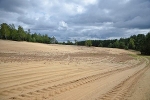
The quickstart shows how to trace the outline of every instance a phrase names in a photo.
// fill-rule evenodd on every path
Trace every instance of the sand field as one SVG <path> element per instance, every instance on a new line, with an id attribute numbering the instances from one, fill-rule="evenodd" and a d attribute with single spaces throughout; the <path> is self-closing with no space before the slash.
<path id="1" fill-rule="evenodd" d="M 150 100 L 149 92 L 150 94 L 150 66 L 150 62 L 148 58 L 141 56 L 137 56 L 135 52 L 128 51 L 119 49 L 90 47 L 78 46 L 74 46 L 51 44 L 32 43 L 24 42 L 8 41 L 0 40 L 0 100 L 120 100 L 124 99 L 131 100 Z"/>

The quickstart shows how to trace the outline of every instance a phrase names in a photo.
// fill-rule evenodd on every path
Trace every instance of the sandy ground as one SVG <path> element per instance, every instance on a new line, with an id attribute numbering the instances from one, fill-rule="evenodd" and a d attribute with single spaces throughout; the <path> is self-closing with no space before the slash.
<path id="1" fill-rule="evenodd" d="M 49 44 L 32 43 L 22 42 L 8 41 L 0 40 L 0 100 L 119 100 L 123 99 L 132 100 L 150 100 L 150 68 L 149 59 L 145 57 L 140 56 L 136 56 L 134 52 L 124 50 L 107 48 L 86 47 L 80 46 L 55 45 Z"/>

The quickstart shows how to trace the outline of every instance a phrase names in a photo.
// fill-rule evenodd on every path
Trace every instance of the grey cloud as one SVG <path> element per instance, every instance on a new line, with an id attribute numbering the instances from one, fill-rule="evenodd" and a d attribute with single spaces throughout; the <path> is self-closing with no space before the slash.
<path id="1" fill-rule="evenodd" d="M 127 21 L 122 22 L 124 21 L 118 22 L 117 23 L 116 21 L 115 26 L 122 28 L 130 28 L 128 29 L 133 28 L 138 28 L 143 29 L 150 28 L 150 23 L 149 25 L 150 21 L 150 18 L 149 20 L 150 16 L 148 16 L 144 18 L 143 18 L 139 16 L 136 17 Z"/>
<path id="2" fill-rule="evenodd" d="M 150 29 L 150 12 L 149 14 L 150 8 L 150 1 L 148 0 L 92 0 L 49 0 L 45 1 L 41 0 L 0 0 L 0 24 L 2 23 L 6 23 L 10 24 L 13 23 L 16 25 L 20 25 L 26 29 L 31 29 L 31 32 L 35 32 L 43 34 L 47 34 L 50 36 L 56 36 L 56 38 L 60 41 L 64 41 L 69 40 L 73 41 L 75 39 L 79 40 L 92 39 L 109 39 L 123 37 L 127 37 L 131 35 L 136 34 L 143 32 L 148 32 Z"/>
<path id="3" fill-rule="evenodd" d="M 112 20 L 111 16 L 110 15 L 105 13 L 103 9 L 101 9 L 98 7 L 94 5 L 90 5 L 90 7 L 89 5 L 85 13 L 71 17 L 69 21 L 70 22 L 72 22 L 78 24 L 89 24 L 87 25 L 91 24 L 94 25 L 96 23 L 111 22 Z"/>
<path id="4" fill-rule="evenodd" d="M 28 18 L 24 16 L 19 16 L 18 19 L 18 21 L 25 23 L 23 24 L 27 24 L 31 25 L 35 23 L 35 19 Z"/>
<path id="5" fill-rule="evenodd" d="M 24 13 L 24 10 L 29 7 L 29 1 L 28 0 L 24 1 L 20 0 L 0 0 L 0 9 L 8 12 L 20 13 Z"/>
<path id="6" fill-rule="evenodd" d="M 150 21 L 149 17 L 150 15 L 149 16 L 150 5 L 150 1 L 146 0 L 129 0 L 129 2 L 127 2 L 127 3 L 123 5 L 124 4 L 119 5 L 113 8 L 111 8 L 112 10 L 111 14 L 113 19 L 114 25 L 115 27 L 126 28 L 142 28 L 140 29 L 146 28 L 150 28 L 148 24 Z"/>

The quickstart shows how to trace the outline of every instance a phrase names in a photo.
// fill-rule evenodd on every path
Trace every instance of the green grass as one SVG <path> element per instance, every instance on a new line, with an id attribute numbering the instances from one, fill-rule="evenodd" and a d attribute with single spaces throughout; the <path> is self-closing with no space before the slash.
<path id="1" fill-rule="evenodd" d="M 130 54 L 128 55 L 135 58 L 135 57 L 139 57 L 138 56 L 137 54 Z"/>
<path id="2" fill-rule="evenodd" d="M 134 59 L 139 59 L 141 57 L 137 54 L 129 54 L 129 56 L 130 56 Z"/>

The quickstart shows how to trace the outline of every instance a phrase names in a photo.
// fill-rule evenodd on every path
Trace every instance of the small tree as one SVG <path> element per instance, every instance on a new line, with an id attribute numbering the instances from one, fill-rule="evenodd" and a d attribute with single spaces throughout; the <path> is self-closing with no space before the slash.
<path id="1" fill-rule="evenodd" d="M 92 41 L 90 40 L 86 40 L 85 42 L 85 46 L 90 46 L 88 47 L 92 46 Z"/>
<path id="2" fill-rule="evenodd" d="M 57 44 L 58 42 L 54 36 L 51 38 L 51 43 L 53 44 Z"/>
<path id="3" fill-rule="evenodd" d="M 129 43 L 129 49 L 135 49 L 134 39 L 132 38 L 130 38 Z"/>
<path id="4" fill-rule="evenodd" d="M 97 46 L 99 47 L 103 47 L 103 44 L 101 43 Z"/>
<path id="5" fill-rule="evenodd" d="M 0 37 L 7 40 L 8 38 L 9 40 L 10 34 L 10 30 L 9 26 L 5 23 L 3 23 L 2 25 L 1 23 L 0 33 L 1 33 Z"/>
<path id="6" fill-rule="evenodd" d="M 75 45 L 78 45 L 78 42 L 75 38 L 74 42 L 75 40 Z"/>
<path id="7" fill-rule="evenodd" d="M 117 39 L 113 44 L 114 49 L 115 48 L 119 48 L 119 41 Z"/>
<path id="8" fill-rule="evenodd" d="M 20 40 L 24 41 L 26 37 L 25 30 L 24 32 L 23 26 L 22 28 L 19 24 L 18 29 L 18 38 L 19 36 L 18 40 Z"/>
<path id="9" fill-rule="evenodd" d="M 125 49 L 125 43 L 124 42 L 120 42 L 119 47 L 121 49 Z"/>
<path id="10" fill-rule="evenodd" d="M 110 48 L 114 47 L 113 46 L 113 44 L 111 43 L 107 46 Z"/>

